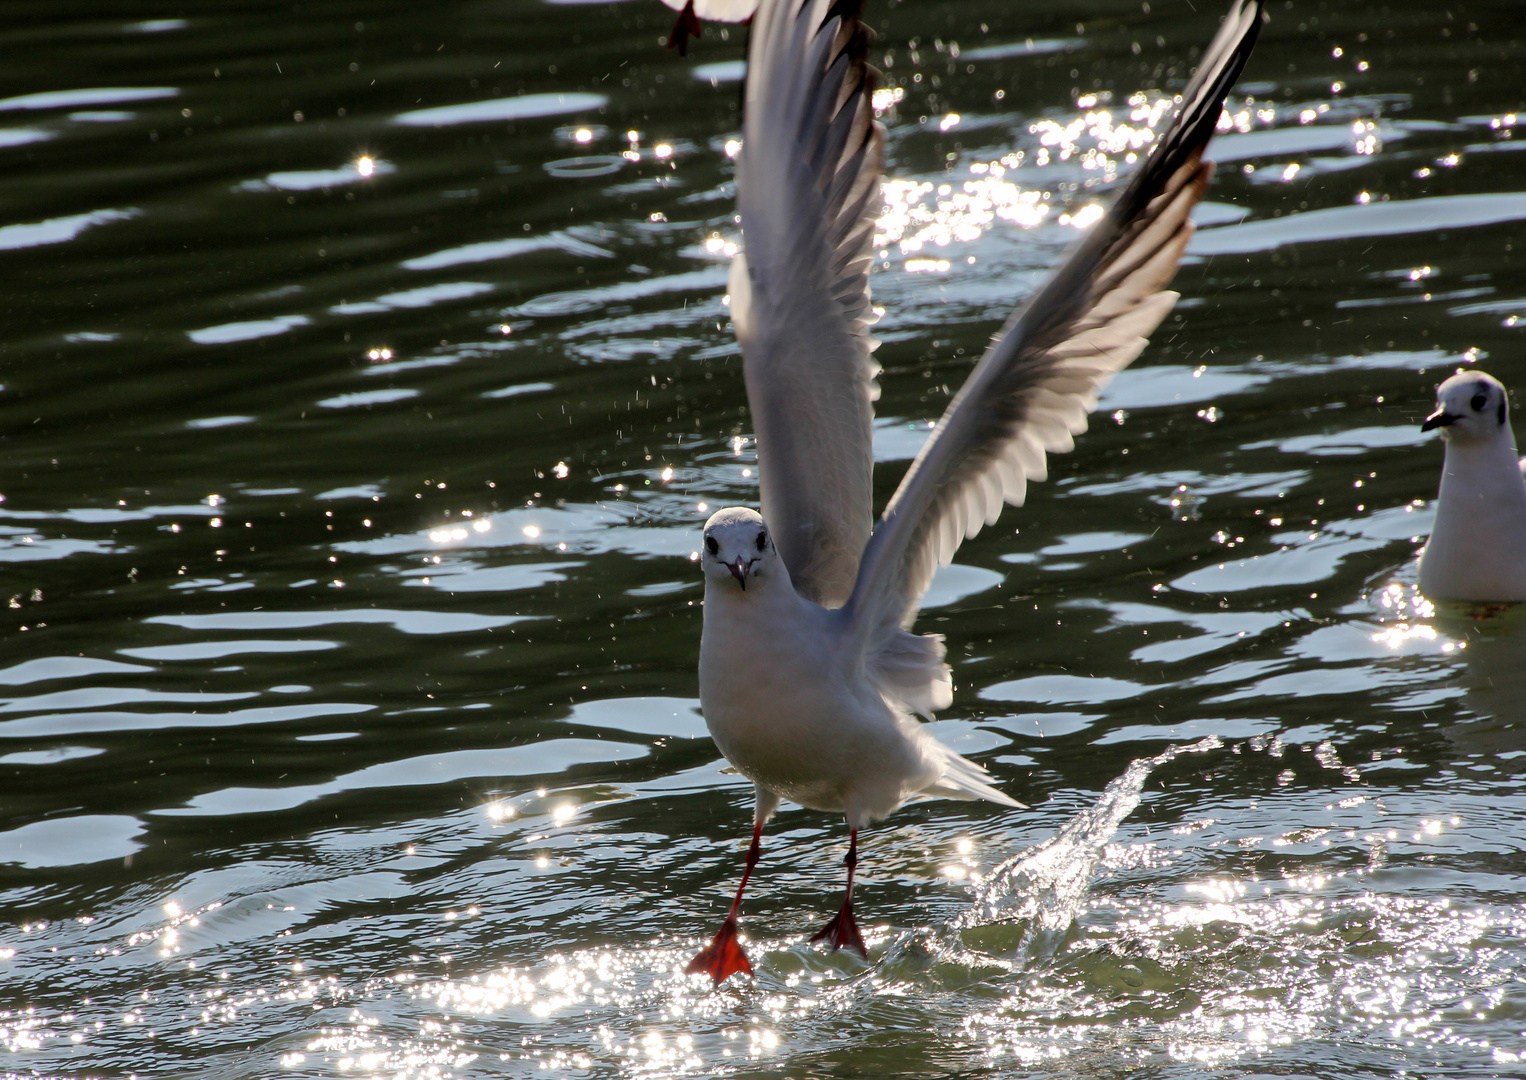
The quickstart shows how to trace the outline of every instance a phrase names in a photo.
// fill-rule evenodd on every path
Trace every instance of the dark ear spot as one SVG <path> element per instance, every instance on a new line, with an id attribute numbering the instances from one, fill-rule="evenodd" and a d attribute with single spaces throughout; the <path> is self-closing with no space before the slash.
<path id="1" fill-rule="evenodd" d="M 1497 410 L 1497 418 L 1498 424 L 1502 426 L 1506 423 L 1507 409 L 1506 401 L 1504 395 L 1502 395 Z"/>
<path id="2" fill-rule="evenodd" d="M 706 546 L 709 552 L 713 555 L 718 554 L 718 543 L 715 537 L 708 535 L 705 539 Z"/>

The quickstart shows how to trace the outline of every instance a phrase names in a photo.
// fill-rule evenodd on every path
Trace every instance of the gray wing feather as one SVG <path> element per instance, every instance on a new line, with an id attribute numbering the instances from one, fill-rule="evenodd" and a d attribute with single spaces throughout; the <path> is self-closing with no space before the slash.
<path id="1" fill-rule="evenodd" d="M 857 19 L 857 4 L 814 0 L 766 0 L 755 15 L 750 46 L 742 147 L 735 177 L 745 252 L 733 263 L 730 284 L 733 322 L 744 354 L 744 374 L 758 445 L 762 513 L 798 592 L 827 607 L 841 606 L 852 588 L 872 522 L 872 404 L 878 394 L 868 285 L 873 219 L 878 211 L 884 130 L 874 121 L 871 98 L 876 73 L 864 60 L 873 36 Z"/>
<path id="2" fill-rule="evenodd" d="M 1183 104 L 1146 162 L 1109 211 L 1077 245 L 1044 287 L 1014 314 L 950 404 L 889 503 L 868 545 L 845 615 L 871 653 L 900 638 L 895 628 L 908 626 L 938 564 L 949 562 L 960 543 L 997 519 L 1003 503 L 1022 504 L 1028 481 L 1045 479 L 1045 454 L 1069 452 L 1106 381 L 1137 357 L 1178 296 L 1166 290 L 1194 228 L 1188 216 L 1206 188 L 1212 165 L 1200 160 L 1222 110 L 1222 102 L 1248 57 L 1262 20 L 1261 0 L 1237 0 L 1183 97 Z"/>

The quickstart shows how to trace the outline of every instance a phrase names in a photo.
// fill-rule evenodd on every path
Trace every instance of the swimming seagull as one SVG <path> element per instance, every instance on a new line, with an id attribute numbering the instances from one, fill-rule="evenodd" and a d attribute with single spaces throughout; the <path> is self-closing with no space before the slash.
<path id="1" fill-rule="evenodd" d="M 737 939 L 740 901 L 760 853 L 761 830 L 782 799 L 847 816 L 847 891 L 840 911 L 812 938 L 866 955 L 851 903 L 857 832 L 918 794 L 1022 806 L 989 784 L 985 769 L 938 743 L 916 720 L 950 704 L 953 691 L 941 636 L 907 632 L 937 565 L 948 563 L 961 541 L 996 521 L 1003 503 L 1021 505 L 1028 481 L 1046 478 L 1045 453 L 1068 452 L 1106 382 L 1139 354 L 1178 296 L 1165 289 L 1194 230 L 1188 214 L 1206 189 L 1212 166 L 1201 158 L 1262 22 L 1261 0 L 1236 0 L 1163 137 L 1105 216 L 1084 235 L 1044 286 L 1013 314 L 946 410 L 872 529 L 872 402 L 877 398 L 868 280 L 885 138 L 870 105 L 876 72 L 865 61 L 874 37 L 859 21 L 857 0 L 763 0 L 753 21 L 736 188 L 745 249 L 731 264 L 729 291 L 757 444 L 763 514 L 739 506 L 720 510 L 706 522 L 700 559 L 706 578 L 699 676 L 703 718 L 722 753 L 755 787 L 754 827 L 741 883 L 720 931 L 687 969 L 721 980 L 752 969 Z"/>
<path id="2" fill-rule="evenodd" d="M 1471 601 L 1526 601 L 1526 483 L 1510 423 L 1506 390 L 1498 380 L 1480 370 L 1460 370 L 1437 388 L 1437 408 L 1422 424 L 1421 431 L 1440 429 L 1445 446 L 1444 466 L 1433 527 L 1419 564 L 1419 590 L 1429 598 Z"/>

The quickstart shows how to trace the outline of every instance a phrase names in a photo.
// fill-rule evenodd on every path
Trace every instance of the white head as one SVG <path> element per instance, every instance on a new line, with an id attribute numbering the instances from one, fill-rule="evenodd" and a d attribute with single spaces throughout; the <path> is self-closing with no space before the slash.
<path id="1" fill-rule="evenodd" d="M 1449 442 L 1476 442 L 1510 436 L 1506 390 L 1500 382 L 1485 372 L 1474 370 L 1460 370 L 1437 388 L 1437 408 L 1422 424 L 1422 432 L 1441 427 L 1443 439 Z"/>
<path id="2" fill-rule="evenodd" d="M 784 575 L 784 568 L 765 523 L 757 512 L 745 507 L 731 507 L 718 510 L 706 522 L 700 560 L 709 584 L 717 587 L 724 586 L 745 591 L 753 581 Z"/>

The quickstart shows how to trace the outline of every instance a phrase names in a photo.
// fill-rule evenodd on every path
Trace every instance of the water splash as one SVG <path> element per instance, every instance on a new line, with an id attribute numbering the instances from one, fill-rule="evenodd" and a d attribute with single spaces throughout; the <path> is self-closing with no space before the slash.
<path id="1" fill-rule="evenodd" d="M 957 967 L 977 979 L 994 968 L 1014 972 L 1055 951 L 1081 910 L 1090 885 L 1120 824 L 1140 803 L 1144 784 L 1156 769 L 1185 753 L 1202 753 L 1222 748 L 1224 742 L 1215 735 L 1185 746 L 1172 746 L 1156 756 L 1135 760 L 1126 771 L 1107 785 L 1095 803 L 1076 815 L 1052 836 L 1004 861 L 980 881 L 972 905 L 947 922 L 909 932 L 887 950 L 883 966 L 887 972 L 904 977 L 910 970 Z"/>
<path id="2" fill-rule="evenodd" d="M 1081 812 L 1051 837 L 997 866 L 982 884 L 971 907 L 950 923 L 955 931 L 992 923 L 1031 920 L 1036 930 L 1050 933 L 1063 932 L 1076 917 L 1108 844 L 1125 818 L 1139 805 L 1145 781 L 1157 769 L 1185 753 L 1203 753 L 1222 748 L 1223 741 L 1214 735 L 1185 746 L 1173 746 L 1155 756 L 1135 760 L 1123 774 L 1107 785 L 1094 805 Z"/>

